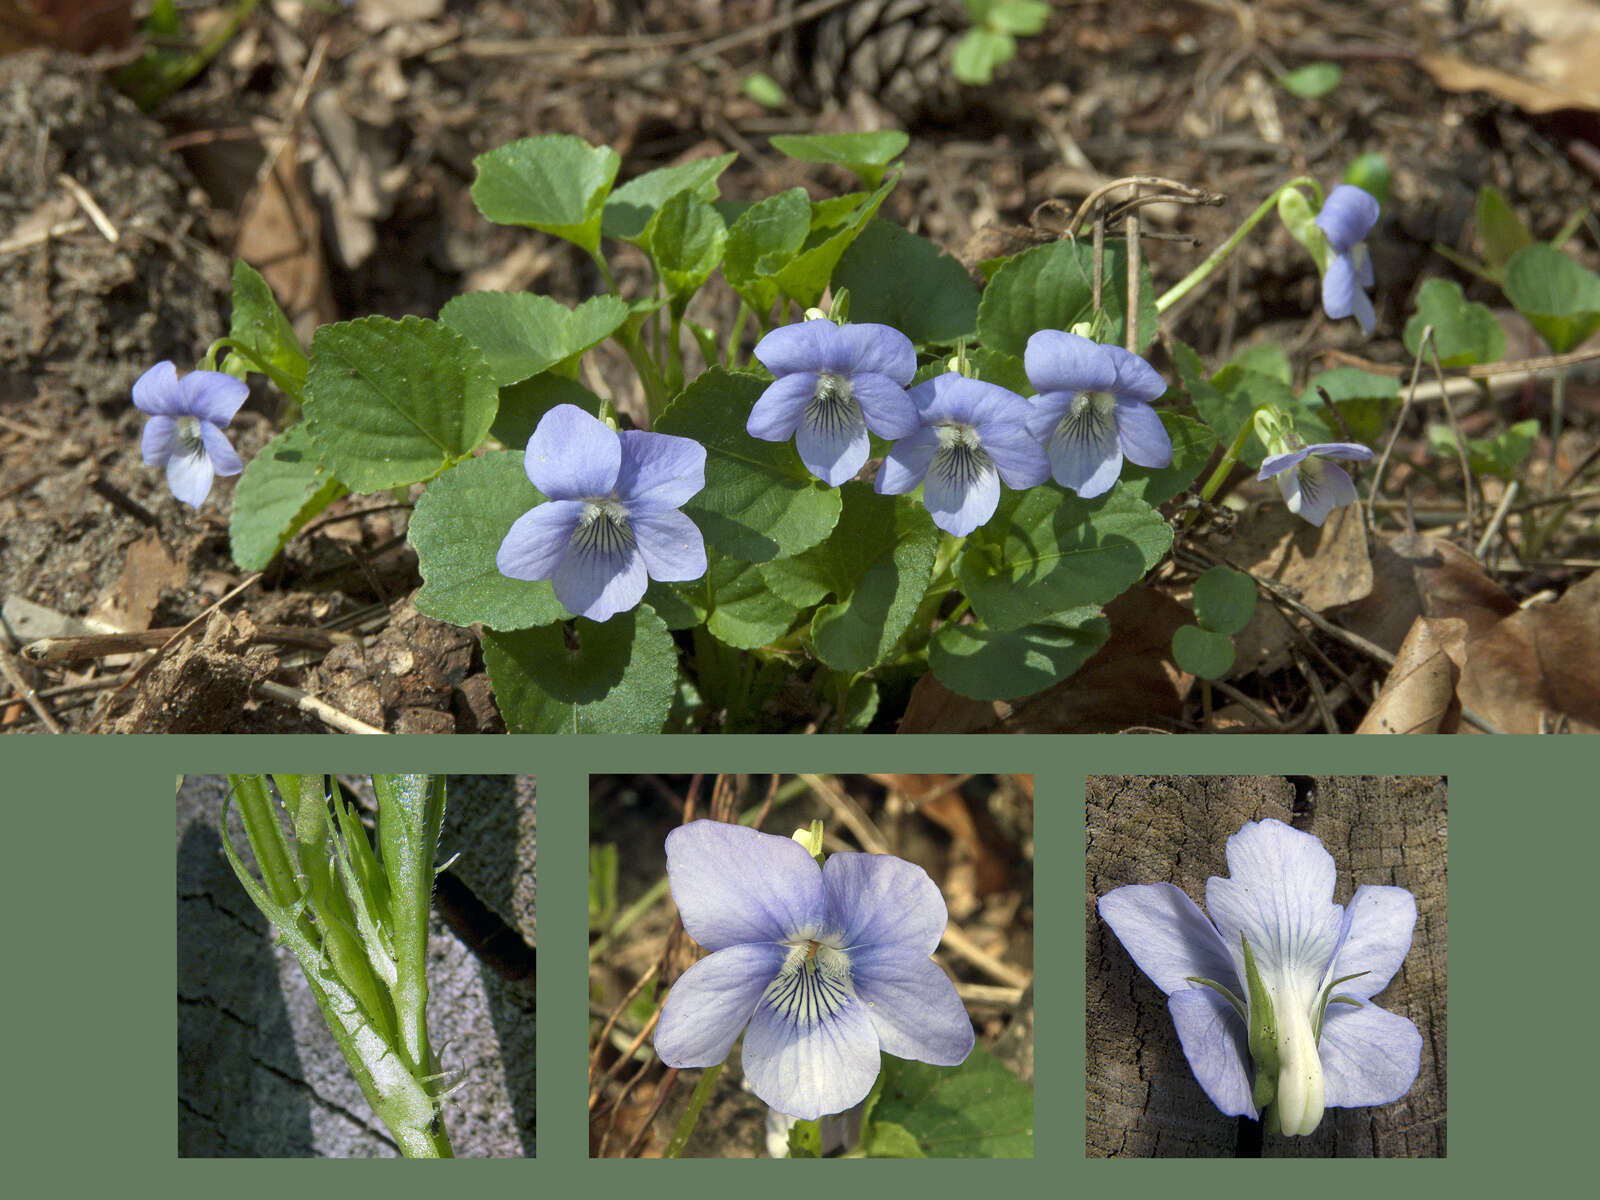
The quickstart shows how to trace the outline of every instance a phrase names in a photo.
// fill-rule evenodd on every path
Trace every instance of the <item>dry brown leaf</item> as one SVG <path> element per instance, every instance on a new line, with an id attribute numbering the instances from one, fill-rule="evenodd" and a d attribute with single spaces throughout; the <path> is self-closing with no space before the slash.
<path id="1" fill-rule="evenodd" d="M 304 343 L 309 344 L 311 332 L 319 325 L 336 320 L 338 313 L 330 292 L 323 256 L 320 218 L 306 191 L 292 142 L 283 148 L 255 191 L 245 199 L 235 253 L 261 272 Z"/>
<path id="2" fill-rule="evenodd" d="M 1460 708 L 1455 692 L 1467 629 L 1466 622 L 1459 619 L 1418 617 L 1401 646 L 1395 662 L 1379 696 L 1355 732 L 1391 734 L 1450 733 L 1457 731 Z"/>
<path id="3" fill-rule="evenodd" d="M 0 55 L 42 45 L 53 46 L 83 54 L 105 47 L 120 47 L 127 43 L 133 33 L 132 0 L 0 0 Z"/>
<path id="4" fill-rule="evenodd" d="M 1460 93 L 1482 90 L 1531 114 L 1541 114 L 1567 109 L 1600 110 L 1600 87 L 1595 86 L 1592 68 L 1581 74 L 1561 79 L 1558 86 L 1549 86 L 1508 72 L 1473 64 L 1455 54 L 1421 55 L 1418 60 L 1443 90 Z"/>
<path id="5" fill-rule="evenodd" d="M 985 897 L 1011 888 L 1011 863 L 1017 857 L 1017 847 L 1008 840 L 984 810 L 972 808 L 958 789 L 947 786 L 954 777 L 949 775 L 875 774 L 870 777 L 899 792 L 917 804 L 917 811 L 946 830 L 971 858 L 975 872 L 977 894 Z"/>
<path id="6" fill-rule="evenodd" d="M 164 590 L 186 587 L 189 573 L 187 564 L 180 566 L 173 558 L 156 530 L 152 529 L 127 549 L 122 573 L 116 585 L 94 610 L 92 616 L 117 631 L 135 631 L 147 629 Z"/>
<path id="7" fill-rule="evenodd" d="M 1534 733 L 1561 726 L 1573 732 L 1600 733 L 1600 576 L 1598 572 L 1573 587 L 1557 602 L 1518 611 L 1466 643 L 1466 658 L 1458 687 L 1461 702 L 1508 733 Z"/>
<path id="8" fill-rule="evenodd" d="M 1376 547 L 1373 556 L 1373 588 L 1366 598 L 1337 612 L 1338 623 L 1393 653 L 1411 632 L 1418 617 L 1459 618 L 1467 623 L 1467 637 L 1475 636 L 1517 610 L 1516 602 L 1488 577 L 1479 562 L 1454 543 L 1427 535 L 1410 533 L 1391 536 Z"/>

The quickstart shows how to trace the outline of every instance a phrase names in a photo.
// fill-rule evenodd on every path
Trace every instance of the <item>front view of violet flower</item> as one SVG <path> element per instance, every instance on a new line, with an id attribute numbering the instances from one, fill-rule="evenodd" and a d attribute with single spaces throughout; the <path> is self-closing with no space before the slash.
<path id="1" fill-rule="evenodd" d="M 1274 478 L 1289 510 L 1316 526 L 1321 526 L 1333 508 L 1353 503 L 1358 499 L 1354 483 L 1342 468 L 1323 459 L 1330 458 L 1365 461 L 1373 458 L 1373 451 L 1366 446 L 1354 443 L 1319 443 L 1300 448 L 1288 453 L 1270 455 L 1263 460 L 1257 479 Z"/>
<path id="2" fill-rule="evenodd" d="M 867 1096 L 879 1074 L 881 1053 L 946 1067 L 961 1064 L 974 1046 L 974 1029 L 951 981 L 930 957 L 945 929 L 948 914 L 938 887 L 920 867 L 891 856 L 852 852 L 832 853 L 823 868 L 800 842 L 724 822 L 698 820 L 673 830 L 666 839 L 668 881 L 688 934 L 710 953 L 680 976 L 665 1001 L 655 1035 L 656 1053 L 671 1068 L 710 1067 L 723 1061 L 743 1029 L 742 1072 L 757 1096 L 780 1113 L 808 1120 L 846 1110 Z"/>
<path id="3" fill-rule="evenodd" d="M 951 372 L 930 379 L 910 390 L 920 416 L 921 427 L 895 444 L 885 459 L 874 484 L 879 494 L 902 494 L 924 484 L 924 502 L 937 526 L 953 536 L 965 536 L 986 522 L 998 507 L 1001 480 L 1015 491 L 1041 484 L 1050 474 L 1050 466 L 1040 442 L 1028 432 L 1029 402 L 1006 388 Z"/>
<path id="4" fill-rule="evenodd" d="M 1367 1107 L 1393 1102 L 1408 1093 L 1419 1071 L 1422 1037 L 1412 1021 L 1371 1004 L 1371 997 L 1386 987 L 1409 952 L 1416 915 L 1415 899 L 1403 887 L 1362 885 L 1345 908 L 1333 903 L 1335 861 L 1315 836 L 1274 820 L 1248 823 L 1226 841 L 1229 878 L 1211 877 L 1206 884 L 1206 915 L 1179 888 L 1167 883 L 1118 887 L 1098 900 L 1099 913 L 1140 969 L 1168 996 L 1168 1006 L 1186 1057 L 1202 1089 L 1224 1115 L 1257 1118 L 1267 1109 L 1268 1128 L 1288 1134 L 1310 1134 L 1328 1107 Z"/>
<path id="5" fill-rule="evenodd" d="M 1345 184 L 1332 189 L 1313 223 L 1325 234 L 1332 253 L 1323 275 L 1322 300 L 1324 309 L 1329 318 L 1340 319 L 1354 314 L 1364 334 L 1371 334 L 1376 326 L 1373 303 L 1365 290 L 1374 287 L 1374 273 L 1364 240 L 1377 221 L 1381 209 L 1378 200 L 1359 187 Z"/>
<path id="6" fill-rule="evenodd" d="M 179 378 L 174 364 L 166 360 L 150 368 L 132 386 L 134 406 L 151 416 L 143 431 L 141 450 L 146 465 L 166 467 L 169 488 L 178 500 L 198 509 L 209 493 L 215 475 L 238 475 L 244 465 L 223 431 L 248 397 L 248 386 L 241 380 L 220 372 L 197 370 Z"/>
<path id="7" fill-rule="evenodd" d="M 560 603 L 573 613 L 599 622 L 639 604 L 649 580 L 688 581 L 703 576 L 708 562 L 701 532 L 679 507 L 704 487 L 705 448 L 689 438 L 638 431 L 618 432 L 576 406 L 561 404 L 544 414 L 530 439 L 523 464 L 530 481 L 549 499 L 516 519 L 495 556 L 499 572 L 518 580 L 550 580 Z"/>
<path id="8" fill-rule="evenodd" d="M 868 431 L 892 440 L 914 433 L 920 421 L 906 390 L 917 368 L 913 343 L 901 332 L 881 324 L 838 325 L 823 317 L 774 329 L 755 346 L 754 354 L 776 377 L 754 404 L 747 422 L 747 432 L 758 439 L 780 442 L 793 437 L 805 468 L 831 486 L 840 486 L 860 470 L 870 454 Z"/>
<path id="9" fill-rule="evenodd" d="M 1029 430 L 1045 445 L 1053 479 L 1087 499 L 1106 493 L 1119 478 L 1124 457 L 1141 467 L 1163 468 L 1172 464 L 1171 438 L 1150 403 L 1166 391 L 1166 382 L 1145 360 L 1120 347 L 1101 344 L 1067 331 L 1043 330 L 1032 334 L 1025 348 L 1024 364 L 1030 382 L 1039 394 L 1033 399 Z"/>

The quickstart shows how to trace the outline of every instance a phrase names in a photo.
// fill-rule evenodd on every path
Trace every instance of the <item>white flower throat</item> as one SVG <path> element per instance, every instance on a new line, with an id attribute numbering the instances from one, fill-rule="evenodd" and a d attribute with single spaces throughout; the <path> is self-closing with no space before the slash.
<path id="1" fill-rule="evenodd" d="M 201 433 L 201 424 L 198 418 L 191 415 L 186 415 L 176 418 L 177 452 L 186 458 L 203 458 L 208 456 Z"/>
<path id="2" fill-rule="evenodd" d="M 625 554 L 634 547 L 636 540 L 628 524 L 626 507 L 616 498 L 608 497 L 584 500 L 584 508 L 572 537 L 572 547 L 582 553 L 609 557 Z"/>
<path id="3" fill-rule="evenodd" d="M 790 949 L 778 973 L 763 994 L 761 1002 L 797 1028 L 806 1028 L 830 1018 L 842 1008 L 853 994 L 848 953 L 814 937 L 803 936 L 790 943 Z"/>
<path id="4" fill-rule="evenodd" d="M 1069 441 L 1083 441 L 1094 443 L 1101 441 L 1106 433 L 1115 431 L 1115 399 L 1106 393 L 1079 393 L 1059 421 L 1055 431 L 1055 437 Z"/>
<path id="5" fill-rule="evenodd" d="M 980 438 L 976 429 L 963 423 L 953 422 L 936 425 L 939 447 L 934 456 L 933 469 L 943 477 L 957 481 L 963 485 L 969 484 L 987 473 L 992 463 L 990 456 L 982 447 Z"/>
<path id="6" fill-rule="evenodd" d="M 821 372 L 818 376 L 815 392 L 804 409 L 804 422 L 808 427 L 827 432 L 832 432 L 853 427 L 859 407 L 853 397 L 849 378 L 828 372 Z"/>

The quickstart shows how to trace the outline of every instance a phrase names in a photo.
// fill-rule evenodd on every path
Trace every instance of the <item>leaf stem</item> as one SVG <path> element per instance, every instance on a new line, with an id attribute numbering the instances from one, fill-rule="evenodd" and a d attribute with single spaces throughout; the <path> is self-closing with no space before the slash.
<path id="1" fill-rule="evenodd" d="M 715 1085 L 724 1064 L 720 1063 L 704 1070 L 668 1145 L 662 1157 L 673 1158 L 681 1157 L 703 1109 Z"/>
<path id="2" fill-rule="evenodd" d="M 1310 176 L 1301 176 L 1290 180 L 1271 193 L 1228 239 L 1192 271 L 1156 301 L 1157 314 L 1163 313 L 1204 280 L 1224 261 L 1248 234 L 1276 205 L 1280 196 L 1289 188 L 1306 187 L 1312 191 L 1320 208 L 1323 196 L 1320 186 Z"/>

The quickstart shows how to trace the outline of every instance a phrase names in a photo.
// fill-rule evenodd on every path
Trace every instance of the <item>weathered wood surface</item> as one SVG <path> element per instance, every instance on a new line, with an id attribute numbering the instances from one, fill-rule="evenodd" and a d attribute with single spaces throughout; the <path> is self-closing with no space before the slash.
<path id="1" fill-rule="evenodd" d="M 1441 778 L 1249 777 L 1096 777 L 1087 784 L 1087 1153 L 1092 1157 L 1266 1156 L 1443 1157 L 1446 1147 L 1446 787 Z M 1373 1002 L 1414 1021 L 1424 1038 L 1419 1074 L 1407 1097 L 1376 1109 L 1329 1109 L 1317 1131 L 1308 1137 L 1260 1136 L 1258 1123 L 1219 1114 L 1195 1080 L 1176 1036 L 1162 992 L 1139 970 L 1095 910 L 1098 897 L 1124 884 L 1174 883 L 1203 907 L 1206 877 L 1227 874 L 1225 843 L 1246 821 L 1276 818 L 1319 837 L 1338 865 L 1334 901 L 1344 905 L 1360 883 L 1404 886 L 1417 897 L 1418 919 L 1410 952 L 1398 974 Z"/>
<path id="2" fill-rule="evenodd" d="M 218 777 L 188 777 L 177 802 L 178 942 L 178 1151 L 181 1156 L 393 1157 L 397 1149 L 366 1103 L 314 1004 L 297 962 L 287 950 L 272 945 L 271 930 L 233 875 L 221 849 L 217 825 L 226 781 Z M 535 805 L 532 779 L 508 776 L 451 777 L 440 861 L 461 852 L 440 886 L 429 937 L 430 1037 L 448 1074 L 464 1083 L 445 1103 L 446 1126 L 458 1157 L 532 1156 L 535 1152 L 535 1011 L 531 948 L 536 942 L 534 905 Z M 249 862 L 249 847 L 233 815 L 234 844 Z M 454 926 L 440 919 L 449 902 Z"/>

